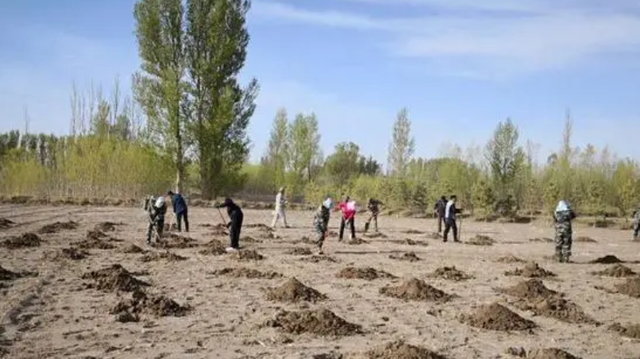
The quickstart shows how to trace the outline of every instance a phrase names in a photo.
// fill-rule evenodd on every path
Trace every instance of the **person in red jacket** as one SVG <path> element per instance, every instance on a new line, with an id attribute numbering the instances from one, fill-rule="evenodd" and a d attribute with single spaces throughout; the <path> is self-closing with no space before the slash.
<path id="1" fill-rule="evenodd" d="M 351 234 L 350 239 L 355 239 L 355 216 L 356 212 L 355 201 L 350 200 L 350 196 L 347 196 L 344 201 L 339 203 L 336 209 L 341 211 L 342 215 L 339 234 L 339 241 L 342 241 L 345 228 L 347 224 L 350 226 Z"/>

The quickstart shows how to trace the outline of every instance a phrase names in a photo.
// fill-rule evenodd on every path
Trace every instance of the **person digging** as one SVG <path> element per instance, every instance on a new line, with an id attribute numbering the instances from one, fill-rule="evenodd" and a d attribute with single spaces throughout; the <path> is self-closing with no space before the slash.
<path id="1" fill-rule="evenodd" d="M 350 228 L 351 233 L 350 238 L 352 240 L 356 238 L 355 233 L 355 222 L 356 206 L 355 201 L 351 200 L 349 196 L 347 196 L 344 201 L 339 203 L 338 208 L 337 206 L 336 211 L 341 210 L 342 216 L 339 233 L 339 241 L 342 241 L 344 233 L 345 227 L 348 225 Z"/>
<path id="2" fill-rule="evenodd" d="M 365 222 L 364 230 L 365 234 L 367 232 L 370 226 L 372 219 L 374 223 L 374 230 L 377 234 L 378 230 L 378 217 L 380 210 L 380 206 L 384 204 L 375 198 L 370 198 L 368 203 L 367 208 L 370 213 L 369 219 Z"/>
<path id="3" fill-rule="evenodd" d="M 235 204 L 231 198 L 225 198 L 224 202 L 215 207 L 219 209 L 222 208 L 226 208 L 230 220 L 227 224 L 227 228 L 229 229 L 230 243 L 230 247 L 226 248 L 227 252 L 234 252 L 240 249 L 239 242 L 240 235 L 243 222 L 243 213 L 240 207 L 236 204 Z"/>

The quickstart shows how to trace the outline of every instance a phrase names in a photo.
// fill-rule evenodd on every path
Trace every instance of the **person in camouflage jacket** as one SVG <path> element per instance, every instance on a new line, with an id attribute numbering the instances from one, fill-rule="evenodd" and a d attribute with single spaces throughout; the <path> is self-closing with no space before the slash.
<path id="1" fill-rule="evenodd" d="M 333 206 L 333 200 L 329 197 L 319 206 L 315 213 L 313 220 L 313 225 L 316 237 L 317 244 L 319 248 L 319 254 L 323 254 L 323 247 L 324 241 L 326 237 L 328 229 L 328 225 L 330 218 L 330 211 Z"/>
<path id="2" fill-rule="evenodd" d="M 557 260 L 560 262 L 568 262 L 571 255 L 572 243 L 572 221 L 576 216 L 567 201 L 561 200 L 558 204 L 554 213 L 555 227 L 555 249 Z"/>
<path id="3" fill-rule="evenodd" d="M 640 206 L 639 206 L 634 210 L 633 215 L 633 240 L 637 240 L 640 239 L 639 237 L 640 233 Z"/>

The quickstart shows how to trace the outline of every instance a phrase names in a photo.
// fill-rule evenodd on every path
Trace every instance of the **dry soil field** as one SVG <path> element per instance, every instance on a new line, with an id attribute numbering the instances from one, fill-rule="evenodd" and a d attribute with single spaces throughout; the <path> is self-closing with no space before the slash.
<path id="1" fill-rule="evenodd" d="M 228 239 L 219 227 L 219 216 L 216 210 L 192 208 L 190 237 L 168 236 L 163 248 L 145 246 L 146 213 L 138 208 L 4 206 L 0 206 L 0 222 L 0 357 L 17 358 L 457 358 L 632 358 L 640 356 L 640 290 L 638 244 L 630 241 L 629 231 L 575 228 L 573 264 L 558 264 L 550 259 L 554 246 L 544 237 L 553 237 L 552 228 L 539 224 L 483 224 L 470 221 L 463 222 L 463 244 L 445 243 L 433 237 L 434 220 L 380 218 L 380 236 L 362 236 L 365 242 L 339 243 L 334 235 L 326 243 L 325 256 L 318 256 L 306 237 L 311 237 L 311 212 L 288 212 L 292 229 L 269 231 L 262 225 L 270 221 L 272 212 L 246 210 L 241 253 L 223 254 Z M 330 224 L 334 232 L 337 224 L 335 213 Z"/>

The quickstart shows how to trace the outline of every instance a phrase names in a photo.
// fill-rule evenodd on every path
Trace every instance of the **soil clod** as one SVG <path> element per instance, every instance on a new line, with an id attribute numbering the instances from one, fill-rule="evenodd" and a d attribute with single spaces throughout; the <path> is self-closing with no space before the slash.
<path id="1" fill-rule="evenodd" d="M 613 266 L 601 271 L 592 272 L 592 274 L 597 275 L 603 276 L 618 277 L 629 277 L 637 275 L 632 269 L 620 264 L 617 264 Z"/>
<path id="2" fill-rule="evenodd" d="M 255 269 L 247 268 L 225 268 L 211 272 L 212 275 L 218 276 L 222 275 L 237 278 L 243 277 L 249 279 L 273 279 L 282 277 L 283 276 L 279 273 L 271 271 L 262 272 Z"/>
<path id="3" fill-rule="evenodd" d="M 200 254 L 205 255 L 223 255 L 227 253 L 226 251 L 226 247 L 221 241 L 214 239 L 204 245 L 205 249 L 199 251 Z"/>
<path id="4" fill-rule="evenodd" d="M 498 331 L 519 331 L 532 330 L 538 326 L 532 321 L 524 318 L 509 309 L 508 308 L 497 303 L 493 303 L 491 304 L 481 306 L 473 315 L 462 315 L 461 320 L 470 326 L 482 329 Z"/>
<path id="5" fill-rule="evenodd" d="M 149 262 L 162 260 L 171 261 L 169 262 L 178 261 L 182 261 L 187 260 L 187 258 L 179 255 L 172 252 L 166 251 L 161 252 L 154 252 L 146 254 L 139 259 L 143 262 Z"/>
<path id="6" fill-rule="evenodd" d="M 163 244 L 159 245 L 163 248 L 170 249 L 170 248 L 181 249 L 199 247 L 197 241 L 191 238 L 178 235 L 174 233 L 171 233 L 168 240 L 161 242 Z"/>
<path id="7" fill-rule="evenodd" d="M 296 247 L 287 252 L 288 254 L 293 255 L 312 255 L 312 251 L 308 248 L 304 247 Z"/>
<path id="8" fill-rule="evenodd" d="M 511 276 L 519 276 L 531 278 L 541 278 L 556 277 L 556 274 L 549 271 L 541 267 L 535 262 L 528 262 L 523 268 L 519 268 L 512 271 L 506 271 L 504 275 Z"/>
<path id="9" fill-rule="evenodd" d="M 190 310 L 190 306 L 182 306 L 171 299 L 161 295 L 151 295 L 139 290 L 133 291 L 131 299 L 122 301 L 113 308 L 109 313 L 116 315 L 118 320 L 122 318 L 131 319 L 136 319 L 141 314 L 148 314 L 156 317 L 175 316 L 177 317 L 186 315 Z"/>
<path id="10" fill-rule="evenodd" d="M 92 230 L 87 232 L 85 240 L 78 242 L 74 243 L 75 246 L 82 249 L 100 249 L 105 250 L 114 249 L 115 247 L 113 244 L 109 243 L 110 237 L 101 231 Z"/>
<path id="11" fill-rule="evenodd" d="M 490 246 L 497 242 L 492 238 L 488 236 L 482 235 L 476 235 L 468 241 L 466 243 L 471 245 L 486 246 Z"/>
<path id="12" fill-rule="evenodd" d="M 95 231 L 106 232 L 111 232 L 115 231 L 117 226 L 121 224 L 107 221 L 105 222 L 101 222 L 95 225 L 94 228 Z"/>
<path id="13" fill-rule="evenodd" d="M 451 267 L 442 267 L 437 269 L 432 273 L 427 276 L 434 278 L 439 278 L 447 280 L 458 281 L 463 281 L 468 280 L 474 278 L 462 271 L 458 270 L 455 266 Z"/>
<path id="14" fill-rule="evenodd" d="M 93 288 L 104 291 L 113 291 L 131 292 L 142 289 L 140 288 L 150 286 L 150 284 L 134 277 L 132 273 L 128 271 L 119 264 L 114 264 L 114 265 L 98 270 L 87 273 L 82 276 L 83 279 L 90 279 L 94 281 L 94 283 L 87 286 L 89 288 Z"/>
<path id="15" fill-rule="evenodd" d="M 41 238 L 36 234 L 28 232 L 30 233 L 25 233 L 19 236 L 15 236 L 9 237 L 2 242 L 0 246 L 10 249 L 31 248 L 36 247 L 40 247 L 42 242 L 43 242 Z"/>
<path id="16" fill-rule="evenodd" d="M 413 278 L 398 286 L 388 286 L 380 289 L 378 293 L 391 297 L 408 300 L 419 301 L 442 302 L 446 302 L 452 299 L 454 297 L 428 284 L 421 280 Z"/>
<path id="17" fill-rule="evenodd" d="M 53 260 L 67 259 L 70 260 L 82 260 L 90 256 L 89 252 L 82 249 L 79 249 L 75 247 L 71 247 L 67 248 L 63 248 L 59 251 L 54 254 L 51 258 Z"/>
<path id="18" fill-rule="evenodd" d="M 546 348 L 544 349 L 538 349 L 529 351 L 526 357 L 528 359 L 582 359 L 568 352 L 558 348 Z"/>
<path id="19" fill-rule="evenodd" d="M 611 325 L 610 324 L 609 329 L 614 331 L 625 337 L 636 339 L 640 339 L 640 324 L 634 324 L 624 325 L 624 326 L 619 323 L 615 323 Z"/>
<path id="20" fill-rule="evenodd" d="M 312 263 L 317 263 L 325 261 L 326 262 L 337 263 L 336 259 L 332 257 L 324 255 L 314 255 L 310 256 L 304 257 L 299 260 Z"/>
<path id="21" fill-rule="evenodd" d="M 507 294 L 524 300 L 533 301 L 542 300 L 555 295 L 558 295 L 559 293 L 546 287 L 540 279 L 535 278 L 525 281 L 521 282 L 513 286 L 499 291 Z"/>
<path id="22" fill-rule="evenodd" d="M 624 261 L 620 260 L 620 259 L 613 255 L 605 255 L 589 262 L 589 263 L 598 264 L 613 264 L 624 263 Z"/>
<path id="23" fill-rule="evenodd" d="M 254 250 L 241 250 L 232 254 L 232 258 L 239 261 L 256 261 L 263 260 L 265 257 Z"/>
<path id="24" fill-rule="evenodd" d="M 352 279 L 356 279 L 373 280 L 377 279 L 386 278 L 391 279 L 396 278 L 395 276 L 383 271 L 377 270 L 373 268 L 369 267 L 347 267 L 340 271 L 336 276 L 337 278 Z"/>
<path id="25" fill-rule="evenodd" d="M 300 334 L 307 333 L 322 336 L 349 336 L 363 333 L 362 326 L 348 322 L 327 309 L 322 308 L 314 310 L 306 310 L 295 312 L 282 311 L 277 314 L 275 319 L 267 321 L 266 326 L 279 328 L 283 331 L 290 334 Z"/>
<path id="26" fill-rule="evenodd" d="M 363 354 L 358 356 L 358 358 L 365 359 L 447 359 L 447 357 L 423 347 L 408 344 L 401 340 L 397 341 L 391 342 L 385 345 L 368 351 Z"/>
<path id="27" fill-rule="evenodd" d="M 497 259 L 496 261 L 502 263 L 522 263 L 526 262 L 522 259 L 513 255 L 507 255 L 509 256 L 504 256 Z"/>
<path id="28" fill-rule="evenodd" d="M 391 259 L 412 262 L 420 261 L 421 259 L 413 252 L 409 252 L 401 255 L 396 255 L 392 254 L 388 257 Z"/>
<path id="29" fill-rule="evenodd" d="M 38 231 L 39 234 L 51 234 L 59 232 L 63 230 L 74 230 L 78 228 L 78 223 L 77 223 L 73 221 L 68 221 L 66 222 L 57 222 L 45 225 L 46 226 L 41 227 Z"/>
<path id="30" fill-rule="evenodd" d="M 368 242 L 361 238 L 357 237 L 357 238 L 350 239 L 347 243 L 347 244 L 352 245 L 356 245 L 367 244 Z"/>
<path id="31" fill-rule="evenodd" d="M 290 279 L 281 286 L 279 287 L 267 289 L 266 298 L 267 300 L 283 302 L 290 302 L 292 303 L 304 301 L 309 302 L 316 302 L 326 300 L 327 296 L 310 287 L 306 286 L 294 277 Z"/>
<path id="32" fill-rule="evenodd" d="M 140 247 L 133 244 L 123 249 L 123 253 L 134 254 L 138 254 L 143 253 L 146 251 Z"/>

